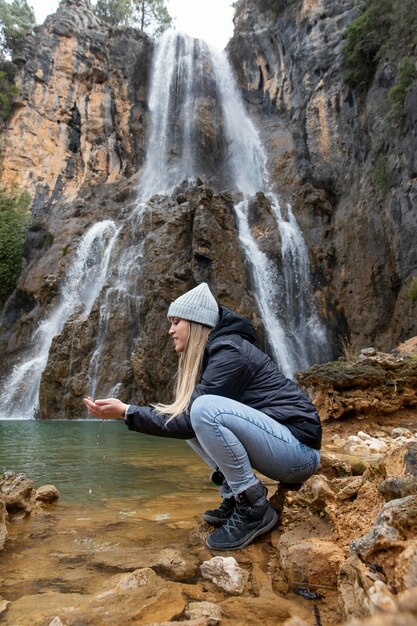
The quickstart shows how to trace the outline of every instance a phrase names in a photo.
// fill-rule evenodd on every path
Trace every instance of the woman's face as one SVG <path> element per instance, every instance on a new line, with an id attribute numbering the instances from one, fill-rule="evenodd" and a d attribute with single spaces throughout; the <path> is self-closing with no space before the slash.
<path id="1" fill-rule="evenodd" d="M 171 318 L 171 324 L 170 328 L 168 332 L 172 338 L 174 343 L 174 348 L 176 352 L 183 352 L 186 348 L 188 341 L 190 330 L 190 325 L 188 321 L 183 319 L 174 317 L 175 318 Z"/>

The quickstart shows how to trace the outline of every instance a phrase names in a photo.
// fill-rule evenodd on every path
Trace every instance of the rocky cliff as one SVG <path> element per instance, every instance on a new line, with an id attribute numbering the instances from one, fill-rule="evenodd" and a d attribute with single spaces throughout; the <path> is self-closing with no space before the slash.
<path id="1" fill-rule="evenodd" d="M 208 281 L 219 300 L 255 320 L 262 340 L 262 327 L 248 267 L 239 242 L 231 193 L 219 191 L 228 181 L 227 145 L 218 132 L 223 123 L 219 108 L 212 111 L 216 87 L 205 60 L 199 71 L 211 88 L 210 96 L 197 94 L 198 164 L 205 164 L 210 185 L 216 185 L 217 195 L 199 180 L 151 200 L 144 214 L 138 199 L 150 124 L 149 105 L 150 70 L 154 44 L 147 36 L 131 28 L 111 29 L 96 18 L 88 0 L 62 0 L 58 11 L 30 35 L 15 60 L 20 94 L 2 137 L 2 182 L 28 189 L 33 196 L 32 217 L 26 237 L 23 267 L 17 288 L 6 304 L 1 319 L 2 378 L 10 374 L 13 365 L 35 357 L 36 332 L 55 315 L 80 243 L 91 227 L 106 220 L 114 235 L 112 260 L 101 295 L 87 314 L 82 302 L 73 302 L 69 317 L 53 339 L 40 385 L 41 417 L 77 417 L 81 412 L 83 394 L 117 394 L 125 401 L 167 400 L 175 363 L 164 331 L 166 306 L 171 299 L 203 279 Z M 415 116 L 415 91 L 410 91 L 399 131 L 382 139 L 379 121 L 379 107 L 394 79 L 392 68 L 381 63 L 365 100 L 349 87 L 343 77 L 342 33 L 358 12 L 354 0 L 295 0 L 274 4 L 282 9 L 265 10 L 250 0 L 242 0 L 236 5 L 235 35 L 227 48 L 249 109 L 260 130 L 268 153 L 271 182 L 284 200 L 292 204 L 309 249 L 316 304 L 327 326 L 335 356 L 347 340 L 357 349 L 371 343 L 386 350 L 417 332 L 415 310 L 407 297 L 417 262 L 413 236 L 416 231 Z M 261 250 L 280 268 L 280 238 L 266 197 L 260 193 L 250 205 L 249 226 Z M 376 189 L 371 173 L 382 148 L 392 171 L 390 191 L 384 196 Z M 93 240 L 83 272 L 87 285 L 94 286 L 98 242 Z M 178 156 L 173 148 L 169 161 Z M 213 164 L 222 163 L 217 173 Z"/>
<path id="2" fill-rule="evenodd" d="M 388 350 L 417 332 L 417 313 L 406 297 L 416 275 L 417 255 L 415 240 L 417 229 L 416 110 L 417 87 L 410 88 L 405 102 L 403 115 L 398 123 L 386 122 L 388 91 L 395 84 L 398 59 L 408 55 L 415 60 L 415 51 L 398 44 L 398 58 L 381 57 L 370 90 L 364 95 L 349 86 L 345 80 L 344 33 L 360 9 L 354 0 L 288 0 L 284 2 L 255 2 L 251 0 L 240 0 L 237 4 L 235 19 L 235 34 L 227 48 L 252 114 L 256 115 L 268 148 L 271 170 L 279 191 L 290 200 L 308 238 L 317 273 L 321 280 L 321 300 L 335 304 L 333 311 L 325 306 L 332 317 L 337 310 L 346 321 L 346 328 L 340 326 L 356 350 L 369 344 Z M 383 175 L 379 180 L 375 173 L 382 162 Z"/>

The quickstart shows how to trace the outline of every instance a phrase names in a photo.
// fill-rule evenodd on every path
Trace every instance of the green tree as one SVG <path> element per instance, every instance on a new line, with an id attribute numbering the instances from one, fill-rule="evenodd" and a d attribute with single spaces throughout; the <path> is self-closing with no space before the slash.
<path id="1" fill-rule="evenodd" d="M 141 31 L 143 31 L 153 36 L 158 36 L 172 25 L 172 19 L 165 5 L 164 0 L 133 0 L 133 4 L 137 17 L 137 21 Z"/>
<path id="2" fill-rule="evenodd" d="M 21 44 L 25 36 L 28 32 L 32 31 L 36 23 L 35 15 L 33 9 L 28 5 L 26 0 L 13 0 L 10 4 L 4 0 L 0 0 L 0 45 L 2 50 L 12 53 L 16 52 Z"/>
<path id="3" fill-rule="evenodd" d="M 157 36 L 172 25 L 172 19 L 165 5 L 165 0 L 97 0 L 94 9 L 96 15 L 112 26 L 127 25 L 139 27 L 141 31 L 145 32 L 152 36 Z"/>
<path id="4" fill-rule="evenodd" d="M 127 25 L 132 22 L 133 10 L 131 0 L 98 0 L 94 7 L 95 14 L 104 21 L 113 26 Z"/>
<path id="5" fill-rule="evenodd" d="M 13 100 L 17 96 L 18 92 L 17 88 L 14 82 L 14 79 L 16 68 L 11 62 L 0 59 L 0 118 L 5 122 L 9 117 L 11 112 Z"/>
<path id="6" fill-rule="evenodd" d="M 15 288 L 21 269 L 23 250 L 26 228 L 29 218 L 29 214 L 28 210 L 31 200 L 28 192 L 9 191 L 0 188 L 0 306 L 3 306 L 7 298 Z"/>
<path id="7" fill-rule="evenodd" d="M 379 60 L 379 54 L 391 25 L 393 5 L 391 0 L 367 0 L 363 6 L 363 11 L 348 27 L 345 33 L 346 43 L 343 48 L 347 63 L 346 80 L 351 86 L 360 90 L 367 90 L 375 74 Z"/>

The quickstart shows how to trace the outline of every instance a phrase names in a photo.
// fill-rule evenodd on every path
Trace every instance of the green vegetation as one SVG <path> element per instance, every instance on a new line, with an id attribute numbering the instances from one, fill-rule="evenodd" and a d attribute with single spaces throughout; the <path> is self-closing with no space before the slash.
<path id="1" fill-rule="evenodd" d="M 415 276 L 412 281 L 411 287 L 410 288 L 407 294 L 407 297 L 413 305 L 417 302 L 417 276 Z"/>
<path id="2" fill-rule="evenodd" d="M 8 297 L 14 289 L 21 270 L 24 243 L 26 227 L 29 219 L 29 213 L 28 211 L 31 200 L 30 196 L 27 192 L 9 191 L 0 188 L 0 306 L 2 307 Z"/>
<path id="3" fill-rule="evenodd" d="M 97 16 L 104 21 L 113 26 L 120 26 L 128 24 L 132 16 L 132 7 L 131 0 L 98 0 L 94 7 L 94 11 Z"/>
<path id="4" fill-rule="evenodd" d="M 13 0 L 10 4 L 4 0 L 0 0 L 0 47 L 2 51 L 12 54 L 18 50 L 25 36 L 28 32 L 32 31 L 36 23 L 35 15 L 33 9 L 28 5 L 26 0 Z"/>
<path id="5" fill-rule="evenodd" d="M 33 9 L 29 7 L 26 0 L 14 0 L 9 3 L 4 0 L 0 0 L 0 117 L 4 122 L 9 118 L 11 112 L 13 100 L 17 95 L 18 91 L 14 82 L 16 68 L 11 62 L 6 60 L 6 57 L 10 58 L 20 47 L 26 34 L 32 30 L 36 24 L 35 15 Z"/>
<path id="6" fill-rule="evenodd" d="M 391 23 L 392 0 L 366 0 L 362 6 L 363 11 L 348 27 L 345 32 L 346 43 L 343 48 L 347 66 L 345 77 L 349 85 L 359 90 L 367 90 L 375 74 L 379 60 L 379 55 Z"/>
<path id="7" fill-rule="evenodd" d="M 164 0 L 97 0 L 94 9 L 96 15 L 112 26 L 127 25 L 138 27 L 144 32 L 152 36 L 157 36 L 172 25 L 172 19 L 168 12 Z"/>
<path id="8" fill-rule="evenodd" d="M 390 109 L 390 117 L 397 118 L 403 114 L 405 100 L 409 89 L 417 79 L 417 73 L 416 62 L 406 56 L 400 63 L 398 67 L 398 73 L 396 82 L 389 92 L 389 98 L 391 106 Z"/>
<path id="9" fill-rule="evenodd" d="M 386 155 L 379 155 L 371 175 L 373 182 L 380 192 L 383 198 L 385 198 L 389 190 L 390 186 L 390 176 L 388 166 L 388 160 Z"/>
<path id="10" fill-rule="evenodd" d="M 413 0 L 361 0 L 361 13 L 348 27 L 345 32 L 346 42 L 343 49 L 346 61 L 345 77 L 348 84 L 360 92 L 366 92 L 369 88 L 375 75 L 378 64 L 383 57 L 397 68 L 397 75 L 394 86 L 390 95 L 391 106 L 402 111 L 405 98 L 409 88 L 417 78 L 416 72 L 417 18 L 417 3 Z"/>
<path id="11" fill-rule="evenodd" d="M 14 82 L 15 66 L 10 62 L 0 62 L 0 118 L 5 122 L 9 117 L 11 112 L 13 100 L 17 96 L 18 92 L 17 88 Z"/>

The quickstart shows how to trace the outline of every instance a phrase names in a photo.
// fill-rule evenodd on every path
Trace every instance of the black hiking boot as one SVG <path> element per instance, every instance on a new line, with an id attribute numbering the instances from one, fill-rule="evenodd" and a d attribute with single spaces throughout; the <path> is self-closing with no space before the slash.
<path id="1" fill-rule="evenodd" d="M 217 509 L 207 510 L 203 515 L 203 519 L 207 522 L 213 525 L 221 525 L 227 521 L 230 517 L 235 509 L 236 501 L 233 495 L 223 499 L 221 504 Z"/>
<path id="2" fill-rule="evenodd" d="M 279 518 L 277 513 L 269 504 L 266 498 L 266 491 L 261 482 L 259 482 L 237 496 L 235 508 L 233 512 L 227 521 L 218 529 L 212 532 L 208 537 L 205 544 L 211 549 L 216 550 L 236 550 L 245 547 L 251 543 L 259 536 L 272 529 L 277 523 Z"/>

